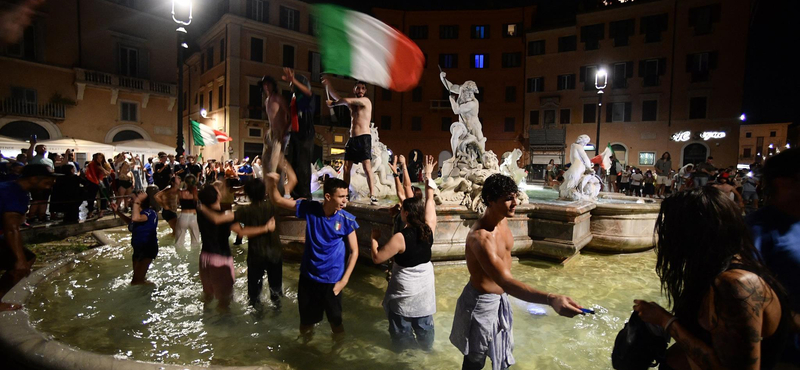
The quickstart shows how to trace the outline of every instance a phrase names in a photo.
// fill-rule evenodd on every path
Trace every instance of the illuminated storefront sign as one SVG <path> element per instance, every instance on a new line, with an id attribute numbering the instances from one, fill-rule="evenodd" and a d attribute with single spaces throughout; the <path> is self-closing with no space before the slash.
<path id="1" fill-rule="evenodd" d="M 703 132 L 699 135 L 703 140 L 716 139 L 721 139 L 726 137 L 726 133 L 724 132 L 708 131 L 704 132 Z"/>
<path id="2" fill-rule="evenodd" d="M 705 131 L 697 134 L 696 139 L 701 139 L 707 141 L 710 139 L 722 139 L 726 137 L 726 132 L 718 131 Z M 692 139 L 692 135 L 691 131 L 681 131 L 673 134 L 670 138 L 673 141 L 680 142 L 684 142 L 688 141 Z"/>
<path id="3" fill-rule="evenodd" d="M 684 142 L 689 140 L 690 138 L 691 132 L 689 131 L 681 131 L 676 133 L 671 136 L 671 140 L 678 142 Z"/>

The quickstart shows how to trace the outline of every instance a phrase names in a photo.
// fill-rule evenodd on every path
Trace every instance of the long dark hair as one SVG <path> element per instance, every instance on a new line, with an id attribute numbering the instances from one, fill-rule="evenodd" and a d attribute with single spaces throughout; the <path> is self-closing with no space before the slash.
<path id="1" fill-rule="evenodd" d="M 709 186 L 688 191 L 680 192 L 664 200 L 657 219 L 655 230 L 658 239 L 656 245 L 657 258 L 656 271 L 660 278 L 662 291 L 667 295 L 674 315 L 683 318 L 682 322 L 691 332 L 698 333 L 702 331 L 697 321 L 702 302 L 709 289 L 715 286 L 714 281 L 719 274 L 727 270 L 735 258 L 750 271 L 758 275 L 781 297 L 782 288 L 765 268 L 758 252 L 754 247 L 748 228 L 745 224 L 738 206 L 719 190 Z"/>
<path id="2" fill-rule="evenodd" d="M 418 242 L 428 243 L 432 241 L 432 230 L 425 222 L 424 218 L 425 214 L 425 201 L 421 198 L 413 197 L 411 198 L 406 198 L 402 203 L 403 210 L 407 212 L 406 222 L 408 226 L 416 229 Z"/>

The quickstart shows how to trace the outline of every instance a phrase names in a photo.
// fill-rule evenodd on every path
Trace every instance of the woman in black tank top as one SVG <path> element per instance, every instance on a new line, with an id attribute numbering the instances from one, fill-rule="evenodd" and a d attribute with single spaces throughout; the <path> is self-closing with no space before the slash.
<path id="1" fill-rule="evenodd" d="M 391 277 L 383 304 L 389 320 L 389 329 L 395 349 L 402 350 L 414 344 L 426 350 L 431 350 L 434 334 L 432 316 L 436 309 L 433 267 L 431 260 L 431 250 L 436 223 L 435 203 L 433 197 L 435 184 L 430 177 L 436 163 L 431 156 L 426 156 L 424 170 L 426 177 L 426 199 L 411 197 L 403 200 L 400 212 L 405 228 L 393 235 L 385 245 L 379 248 L 380 231 L 373 227 L 371 255 L 374 263 L 381 264 L 394 257 L 394 264 Z"/>
<path id="2" fill-rule="evenodd" d="M 788 302 L 781 286 L 764 267 L 752 242 L 737 205 L 716 188 L 704 187 L 679 193 L 663 201 L 656 225 L 657 241 L 657 272 L 661 280 L 662 290 L 667 293 L 673 306 L 670 313 L 655 303 L 635 300 L 634 309 L 644 321 L 662 327 L 677 342 L 667 352 L 666 366 L 673 369 L 703 368 L 728 368 L 771 369 L 776 365 L 788 337 L 790 321 Z"/>

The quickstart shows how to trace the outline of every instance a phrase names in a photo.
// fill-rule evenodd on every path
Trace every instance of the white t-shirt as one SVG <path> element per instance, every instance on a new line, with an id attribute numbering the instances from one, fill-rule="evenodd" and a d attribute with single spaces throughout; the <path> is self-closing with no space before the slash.
<path id="1" fill-rule="evenodd" d="M 641 185 L 641 181 L 645 178 L 644 177 L 641 173 L 636 173 L 631 175 L 631 185 L 636 186 L 637 186 Z"/>
<path id="2" fill-rule="evenodd" d="M 623 171 L 621 177 L 621 183 L 629 183 L 631 174 L 630 171 Z"/>
<path id="3" fill-rule="evenodd" d="M 254 163 L 253 162 L 252 166 L 254 177 L 259 179 L 263 177 L 262 170 L 262 166 L 258 164 Z"/>

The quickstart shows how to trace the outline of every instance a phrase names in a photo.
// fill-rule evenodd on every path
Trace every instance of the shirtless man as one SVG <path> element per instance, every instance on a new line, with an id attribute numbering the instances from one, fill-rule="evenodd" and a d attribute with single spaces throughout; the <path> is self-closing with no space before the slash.
<path id="1" fill-rule="evenodd" d="M 371 164 L 372 142 L 370 131 L 370 123 L 372 112 L 372 103 L 366 96 L 366 83 L 357 80 L 353 88 L 354 98 L 342 98 L 333 88 L 327 78 L 323 78 L 322 81 L 333 100 L 327 100 L 326 102 L 329 107 L 345 105 L 350 109 L 351 115 L 351 120 L 350 137 L 345 147 L 344 181 L 349 185 L 350 183 L 350 172 L 353 164 L 362 163 L 364 171 L 367 176 L 367 181 L 369 188 L 370 199 L 373 204 L 377 203 L 377 199 L 374 195 L 374 189 Z"/>
<path id="2" fill-rule="evenodd" d="M 265 106 L 270 124 L 270 128 L 265 137 L 265 148 L 262 156 L 267 162 L 264 168 L 264 173 L 271 173 L 278 172 L 285 175 L 289 183 L 286 187 L 286 192 L 290 192 L 296 183 L 296 176 L 293 169 L 284 158 L 284 152 L 289 140 L 290 111 L 284 98 L 279 94 L 276 81 L 271 76 L 264 76 L 261 81 L 262 90 L 266 97 L 265 102 Z"/>
<path id="3" fill-rule="evenodd" d="M 727 177 L 724 177 L 720 175 L 717 180 L 712 186 L 722 191 L 725 195 L 729 197 L 738 204 L 741 209 L 744 209 L 744 201 L 742 195 L 738 192 L 734 186 L 730 184 Z"/>
<path id="4" fill-rule="evenodd" d="M 514 279 L 511 273 L 511 251 L 514 241 L 506 219 L 515 215 L 518 189 L 512 178 L 499 174 L 493 174 L 486 179 L 481 196 L 487 207 L 483 216 L 476 222 L 467 236 L 465 253 L 470 278 L 457 302 L 450 340 L 464 355 L 462 369 L 483 369 L 487 355 L 491 357 L 494 369 L 504 369 L 515 363 L 511 350 L 513 343 L 511 323 L 512 317 L 508 294 L 528 302 L 550 305 L 560 316 L 573 317 L 582 313 L 581 306 L 567 296 L 543 292 Z"/>

